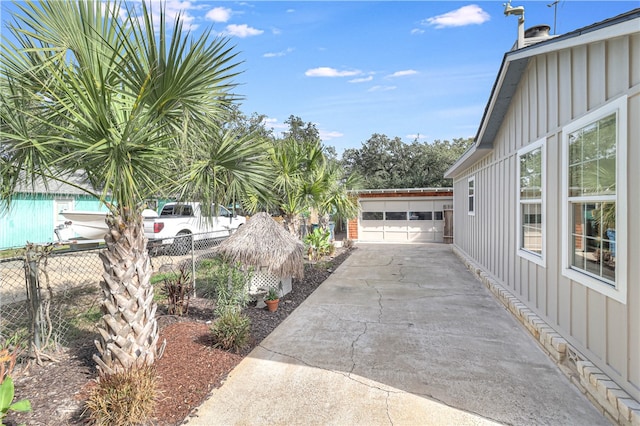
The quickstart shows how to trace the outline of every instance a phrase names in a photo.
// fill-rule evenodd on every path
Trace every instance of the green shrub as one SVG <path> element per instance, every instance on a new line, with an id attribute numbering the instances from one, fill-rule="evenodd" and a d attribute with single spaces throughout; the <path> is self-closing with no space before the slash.
<path id="1" fill-rule="evenodd" d="M 242 270 L 239 264 L 231 265 L 222 262 L 216 271 L 215 283 L 216 301 L 215 315 L 221 316 L 228 311 L 239 312 L 249 303 L 248 284 L 250 277 L 250 272 Z"/>
<path id="2" fill-rule="evenodd" d="M 8 411 L 25 412 L 31 411 L 30 401 L 25 399 L 12 403 L 14 396 L 14 385 L 10 376 L 6 376 L 4 380 L 0 384 L 0 421 L 6 417 Z"/>
<path id="3" fill-rule="evenodd" d="M 193 289 L 190 273 L 185 266 L 182 266 L 179 273 L 173 277 L 168 277 L 164 279 L 162 289 L 163 295 L 167 298 L 168 308 L 168 313 L 171 315 L 176 315 L 181 316 L 184 314 L 188 313 L 188 308 L 190 296 Z"/>
<path id="4" fill-rule="evenodd" d="M 13 381 L 10 375 L 16 363 L 17 354 L 14 350 L 6 349 L 2 349 L 0 352 L 0 423 L 4 424 L 3 420 L 9 411 L 26 412 L 31 411 L 30 401 L 26 400 L 21 400 L 13 403 L 14 395 L 14 386 Z"/>
<path id="5" fill-rule="evenodd" d="M 329 230 L 321 230 L 320 228 L 316 228 L 309 234 L 305 238 L 305 242 L 307 246 L 309 258 L 312 261 L 320 260 L 323 256 L 331 254 L 335 251 L 335 248 L 330 241 L 330 234 Z"/>
<path id="6" fill-rule="evenodd" d="M 225 350 L 232 350 L 237 352 L 248 345 L 251 329 L 250 331 L 251 324 L 250 319 L 245 315 L 239 312 L 231 311 L 226 311 L 212 323 L 211 330 L 214 341 L 214 347 L 221 348 Z"/>
<path id="7" fill-rule="evenodd" d="M 145 424 L 153 418 L 154 410 L 158 394 L 156 373 L 152 366 L 143 366 L 145 367 L 125 371 L 110 375 L 102 375 L 98 378 L 96 386 L 91 389 L 86 404 L 89 414 L 89 419 L 97 425 L 132 425 Z"/>

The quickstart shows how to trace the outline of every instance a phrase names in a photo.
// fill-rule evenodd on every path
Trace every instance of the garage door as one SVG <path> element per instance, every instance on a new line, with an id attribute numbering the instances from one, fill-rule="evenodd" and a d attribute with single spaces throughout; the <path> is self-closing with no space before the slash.
<path id="1" fill-rule="evenodd" d="M 443 242 L 444 221 L 443 206 L 451 203 L 451 198 L 431 200 L 426 199 L 414 200 L 360 200 L 361 210 L 359 221 L 358 240 L 365 242 Z"/>

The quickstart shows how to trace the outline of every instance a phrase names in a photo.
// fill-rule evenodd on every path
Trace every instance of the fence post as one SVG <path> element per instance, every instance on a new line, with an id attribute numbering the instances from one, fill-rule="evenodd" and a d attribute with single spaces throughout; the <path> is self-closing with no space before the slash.
<path id="1" fill-rule="evenodd" d="M 36 349 L 40 350 L 42 346 L 42 337 L 40 331 L 42 321 L 41 316 L 41 298 L 39 282 L 39 263 L 38 258 L 32 247 L 28 247 L 25 256 L 25 269 L 27 281 L 27 296 L 30 307 L 31 326 L 32 338 L 33 343 Z"/>
<path id="2" fill-rule="evenodd" d="M 191 257 L 192 273 L 191 277 L 193 289 L 193 297 L 196 297 L 196 275 L 195 254 L 195 239 L 192 235 L 191 242 Z"/>

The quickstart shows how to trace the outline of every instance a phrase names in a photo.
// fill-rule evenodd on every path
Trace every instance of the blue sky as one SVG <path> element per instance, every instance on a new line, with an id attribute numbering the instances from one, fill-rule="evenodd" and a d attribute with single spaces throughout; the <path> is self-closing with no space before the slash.
<path id="1" fill-rule="evenodd" d="M 245 97 L 240 108 L 247 116 L 255 112 L 267 115 L 267 126 L 278 132 L 286 128 L 284 122 L 291 114 L 316 125 L 325 144 L 334 146 L 340 154 L 345 148 L 359 148 L 374 132 L 411 142 L 418 136 L 422 142 L 474 136 L 504 54 L 513 44 L 517 36 L 517 17 L 504 17 L 503 1 L 460 2 L 455 1 L 202 1 L 166 1 L 170 16 L 181 10 L 193 32 L 198 33 L 211 25 L 216 34 L 230 37 L 239 55 L 243 72 L 236 80 L 239 94 Z M 594 23 L 640 6 L 640 1 L 578 1 L 564 0 L 557 3 L 556 33 L 561 34 Z M 525 28 L 544 23 L 554 26 L 554 7 L 547 7 L 552 1 L 513 1 L 512 6 L 525 6 Z"/>

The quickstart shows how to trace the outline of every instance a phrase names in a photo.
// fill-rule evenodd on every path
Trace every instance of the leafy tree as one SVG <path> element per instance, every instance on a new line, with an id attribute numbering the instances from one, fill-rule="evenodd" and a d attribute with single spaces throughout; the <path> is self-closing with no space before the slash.
<path id="1" fill-rule="evenodd" d="M 379 134 L 373 134 L 369 140 L 359 149 L 348 149 L 343 152 L 343 163 L 348 172 L 358 172 L 363 178 L 365 186 L 372 189 L 390 187 L 389 185 L 394 179 L 394 174 L 398 173 L 404 166 L 400 163 L 403 157 L 400 152 L 403 144 L 400 138 L 390 139 L 385 135 Z"/>
<path id="2" fill-rule="evenodd" d="M 236 139 L 218 126 L 229 110 L 234 84 L 230 81 L 236 74 L 235 54 L 226 39 L 212 38 L 209 31 L 194 39 L 183 29 L 181 17 L 177 17 L 172 28 L 167 28 L 164 10 L 156 21 L 145 4 L 141 5 L 141 19 L 128 3 L 82 1 L 70 2 L 16 3 L 17 11 L 7 29 L 12 39 L 4 37 L 0 68 L 0 94 L 2 203 L 9 207 L 19 181 L 60 180 L 78 170 L 83 170 L 98 192 L 94 194 L 109 207 L 107 247 L 100 255 L 104 266 L 102 317 L 96 362 L 100 371 L 110 374 L 152 364 L 157 356 L 158 334 L 150 275 L 151 271 L 141 215 L 145 199 L 180 189 L 187 195 L 215 198 L 242 192 L 254 181 L 259 192 L 264 173 L 236 164 L 244 158 L 257 159 L 247 138 Z M 202 153 L 208 154 L 205 160 L 193 163 L 195 172 L 190 174 L 187 169 Z M 213 187 L 199 192 L 196 187 L 209 184 Z M 198 180 L 194 175 L 211 177 Z"/>
<path id="3" fill-rule="evenodd" d="M 432 144 L 415 141 L 410 144 L 403 143 L 400 138 L 389 139 L 386 135 L 375 134 L 364 143 L 360 149 L 348 149 L 343 152 L 342 162 L 348 173 L 357 173 L 361 175 L 365 187 L 372 189 L 429 187 L 439 187 L 450 186 L 450 182 L 444 178 L 444 173 L 464 152 L 472 144 L 472 139 L 456 139 L 452 142 L 436 140 Z"/>
<path id="4" fill-rule="evenodd" d="M 319 132 L 314 124 L 309 122 L 306 123 L 299 117 L 291 115 L 285 122 L 289 127 L 288 131 L 283 134 L 283 139 L 291 139 L 296 141 L 301 144 L 316 144 L 321 143 Z"/>

